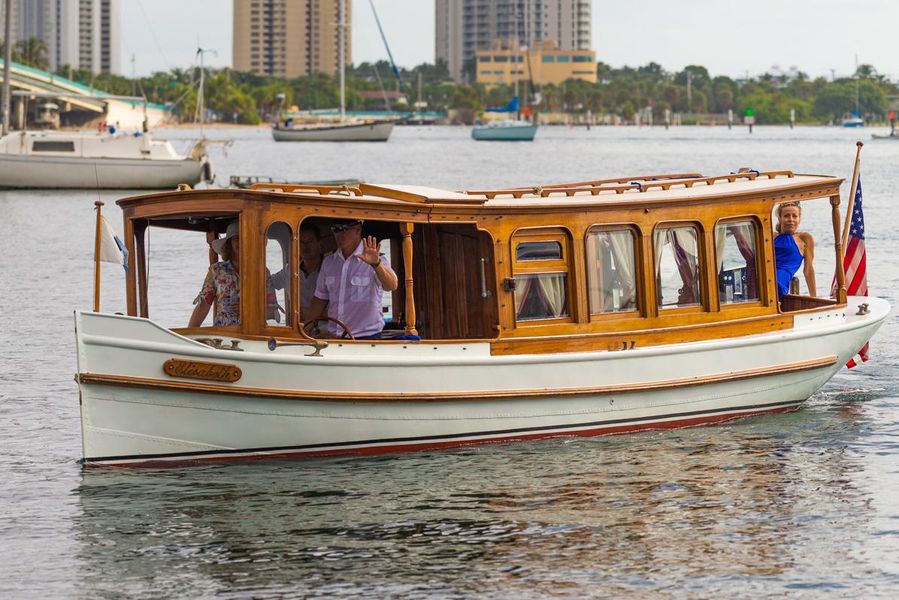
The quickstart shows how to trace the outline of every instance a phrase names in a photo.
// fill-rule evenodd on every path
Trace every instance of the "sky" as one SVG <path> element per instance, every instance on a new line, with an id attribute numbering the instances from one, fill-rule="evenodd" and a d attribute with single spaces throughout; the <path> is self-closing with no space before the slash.
<path id="1" fill-rule="evenodd" d="M 896 42 L 896 27 L 899 22 L 899 0 L 658 0 L 593 0 L 593 46 L 599 60 L 613 66 L 641 66 L 653 61 L 674 72 L 692 63 L 706 66 L 711 74 L 739 77 L 795 67 L 812 76 L 850 75 L 854 70 L 856 57 L 892 79 L 899 79 L 899 46 Z M 206 65 L 229 66 L 231 62 L 232 28 L 232 0 L 121 0 L 122 38 L 121 74 L 132 75 L 132 55 L 137 75 L 193 65 L 197 46 L 216 51 L 205 55 Z M 434 0 L 374 0 L 395 60 L 400 66 L 409 67 L 434 60 Z M 353 0 L 353 62 L 387 59 L 367 0 Z"/>

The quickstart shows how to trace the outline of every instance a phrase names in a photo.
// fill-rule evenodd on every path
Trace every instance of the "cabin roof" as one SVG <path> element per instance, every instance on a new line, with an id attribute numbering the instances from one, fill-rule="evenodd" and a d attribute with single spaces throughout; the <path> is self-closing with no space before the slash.
<path id="1" fill-rule="evenodd" d="M 238 195 L 248 201 L 291 201 L 314 200 L 369 202 L 373 204 L 396 203 L 411 205 L 456 206 L 501 209 L 537 209 L 615 205 L 636 205 L 651 203 L 723 199 L 741 195 L 798 193 L 811 192 L 805 199 L 826 196 L 842 183 L 842 178 L 823 175 L 794 174 L 790 171 L 743 171 L 710 177 L 695 173 L 680 173 L 617 178 L 569 183 L 462 191 L 453 191 L 417 185 L 362 183 L 350 186 L 265 183 L 254 184 L 247 190 L 225 190 Z M 184 199 L 184 193 L 199 193 L 179 191 L 128 198 L 117 201 L 122 207 Z M 204 194 L 215 192 L 221 194 L 222 190 L 199 191 Z"/>

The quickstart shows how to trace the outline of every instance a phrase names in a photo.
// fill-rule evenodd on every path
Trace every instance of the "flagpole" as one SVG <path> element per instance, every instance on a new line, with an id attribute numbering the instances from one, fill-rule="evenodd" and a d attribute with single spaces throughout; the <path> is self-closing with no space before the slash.
<path id="1" fill-rule="evenodd" d="M 861 150 L 864 144 L 862 141 L 856 141 L 857 148 L 847 208 L 847 210 L 844 222 L 841 241 L 841 246 L 844 259 L 848 240 L 849 228 L 854 208 L 855 199 L 859 176 L 860 158 Z"/>
<path id="2" fill-rule="evenodd" d="M 94 257 L 95 265 L 94 276 L 94 299 L 93 312 L 99 312 L 100 308 L 100 258 L 101 236 L 101 211 L 104 204 L 100 199 L 94 202 L 96 209 L 96 223 L 95 234 Z"/>

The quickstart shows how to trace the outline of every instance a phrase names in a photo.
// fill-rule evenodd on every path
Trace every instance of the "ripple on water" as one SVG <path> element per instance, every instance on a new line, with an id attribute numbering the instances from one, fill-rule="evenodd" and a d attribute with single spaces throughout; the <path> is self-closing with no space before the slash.
<path id="1" fill-rule="evenodd" d="M 591 439 L 560 439 L 397 456 L 203 465 L 173 469 L 79 469 L 80 442 L 71 310 L 90 305 L 94 192 L 0 192 L 0 239 L 5 240 L 0 291 L 0 431 L 0 469 L 5 477 L 0 499 L 0 595 L 7 597 L 307 597 L 332 598 L 753 597 L 890 596 L 899 586 L 899 465 L 899 394 L 894 373 L 899 361 L 899 330 L 890 319 L 872 345 L 872 363 L 839 375 L 799 411 L 706 428 Z M 634 172 L 682 171 L 727 172 L 744 165 L 849 175 L 855 134 L 823 128 L 757 129 L 752 138 L 727 129 L 546 129 L 536 143 L 473 147 L 463 128 L 399 128 L 388 145 L 273 145 L 265 131 L 242 131 L 226 157 L 214 146 L 217 172 L 325 179 L 347 177 L 458 188 L 583 179 Z M 891 199 L 899 144 L 866 145 L 865 183 L 870 285 L 891 300 L 899 284 L 899 269 L 888 258 L 897 242 L 897 204 Z M 120 271 L 104 270 L 104 306 L 114 310 L 123 303 Z M 122 228 L 114 193 L 101 193 L 110 223 Z M 807 225 L 828 232 L 829 209 L 808 214 Z M 816 259 L 824 288 L 831 259 L 823 251 Z M 197 290 L 169 289 L 188 303 Z M 171 252 L 158 254 L 160 260 L 181 260 Z M 185 140 L 196 133 L 178 131 L 173 136 Z"/>

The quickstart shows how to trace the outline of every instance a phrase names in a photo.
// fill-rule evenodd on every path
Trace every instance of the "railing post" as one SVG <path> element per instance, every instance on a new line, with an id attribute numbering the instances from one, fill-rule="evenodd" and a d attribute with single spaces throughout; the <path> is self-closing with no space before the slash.
<path id="1" fill-rule="evenodd" d="M 847 299 L 847 295 L 845 285 L 845 274 L 843 260 L 843 247 L 840 233 L 841 233 L 840 195 L 838 194 L 830 197 L 830 203 L 832 207 L 832 223 L 835 239 L 835 246 L 836 265 L 835 272 L 836 292 L 835 297 L 839 303 L 846 303 Z"/>
<path id="2" fill-rule="evenodd" d="M 100 271 L 101 267 L 100 263 L 101 237 L 101 225 L 102 215 L 101 213 L 104 202 L 100 200 L 95 201 L 96 217 L 95 233 L 94 256 L 94 293 L 93 312 L 99 312 L 100 308 Z"/>
<path id="3" fill-rule="evenodd" d="M 413 245 L 411 236 L 414 229 L 414 223 L 401 223 L 400 227 L 403 238 L 402 248 L 403 252 L 403 261 L 405 277 L 405 319 L 406 323 L 405 332 L 408 335 L 418 335 L 416 327 L 416 316 L 413 289 Z"/>

